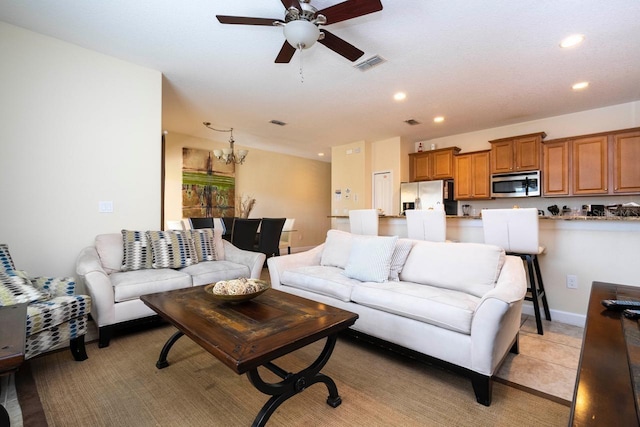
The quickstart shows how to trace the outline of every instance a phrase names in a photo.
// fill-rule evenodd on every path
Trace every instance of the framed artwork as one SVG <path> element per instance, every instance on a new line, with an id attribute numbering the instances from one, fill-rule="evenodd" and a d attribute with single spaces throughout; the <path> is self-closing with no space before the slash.
<path id="1" fill-rule="evenodd" d="M 188 148 L 183 148 L 182 189 L 182 218 L 201 217 L 233 217 L 235 210 L 235 171 L 233 163 L 227 164 L 217 161 L 212 151 Z"/>

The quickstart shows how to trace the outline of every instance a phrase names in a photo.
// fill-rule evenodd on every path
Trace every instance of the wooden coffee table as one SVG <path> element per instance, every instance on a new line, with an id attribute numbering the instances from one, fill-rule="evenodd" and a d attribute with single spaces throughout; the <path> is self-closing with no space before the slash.
<path id="1" fill-rule="evenodd" d="M 335 382 L 320 371 L 328 361 L 335 346 L 337 334 L 355 323 L 357 314 L 271 289 L 250 301 L 239 303 L 220 302 L 204 291 L 203 286 L 141 296 L 141 300 L 165 319 L 174 325 L 178 330 L 164 345 L 156 365 L 159 370 L 168 366 L 167 356 L 172 346 L 181 336 L 186 335 L 238 374 L 246 374 L 250 382 L 261 392 L 272 396 L 262 408 L 253 422 L 253 426 L 263 426 L 278 406 L 291 397 L 318 382 L 324 383 L 330 392 L 326 403 L 335 408 L 342 403 Z M 317 359 L 308 367 L 297 373 L 289 373 L 276 365 L 271 361 L 323 338 L 327 339 L 324 347 Z M 267 383 L 261 377 L 257 369 L 262 366 L 283 379 L 277 383 Z"/>

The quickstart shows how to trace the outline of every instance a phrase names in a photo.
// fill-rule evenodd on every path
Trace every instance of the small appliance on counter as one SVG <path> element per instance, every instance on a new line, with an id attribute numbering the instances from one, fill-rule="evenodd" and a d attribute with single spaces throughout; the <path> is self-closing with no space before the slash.
<path id="1" fill-rule="evenodd" d="M 586 216 L 605 216 L 605 206 L 603 205 L 599 205 L 593 204 L 595 205 L 582 205 L 582 209 L 586 214 Z"/>
<path id="2" fill-rule="evenodd" d="M 425 210 L 438 208 L 438 205 L 444 205 L 444 210 L 447 215 L 457 215 L 457 203 L 454 199 L 453 181 L 449 180 L 437 180 L 435 181 L 428 181 L 401 183 L 400 199 L 401 205 L 401 214 L 405 216 L 405 211 L 409 209 L 421 209 Z"/>

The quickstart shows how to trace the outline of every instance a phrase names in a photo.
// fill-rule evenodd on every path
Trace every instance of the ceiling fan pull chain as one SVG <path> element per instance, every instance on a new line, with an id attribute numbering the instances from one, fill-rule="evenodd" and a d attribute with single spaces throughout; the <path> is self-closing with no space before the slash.
<path id="1" fill-rule="evenodd" d="M 300 67 L 299 71 L 300 75 L 301 83 L 304 83 L 303 66 L 303 50 L 302 46 L 299 45 L 298 50 L 299 48 L 300 53 L 299 58 L 300 56 Z"/>

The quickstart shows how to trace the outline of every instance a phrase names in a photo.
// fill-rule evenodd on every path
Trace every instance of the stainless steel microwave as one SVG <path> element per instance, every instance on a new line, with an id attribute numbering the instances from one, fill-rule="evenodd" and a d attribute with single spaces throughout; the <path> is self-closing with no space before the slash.
<path id="1" fill-rule="evenodd" d="M 532 197 L 541 195 L 541 176 L 540 171 L 523 172 L 504 174 L 496 174 L 491 177 L 491 196 L 496 198 L 511 197 Z"/>

